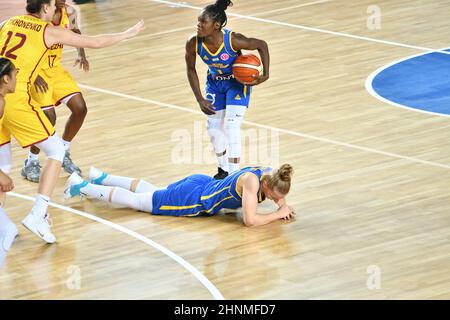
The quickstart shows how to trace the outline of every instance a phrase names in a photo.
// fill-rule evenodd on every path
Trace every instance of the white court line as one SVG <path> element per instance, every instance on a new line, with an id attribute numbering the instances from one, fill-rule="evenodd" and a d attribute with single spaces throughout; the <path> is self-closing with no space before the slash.
<path id="1" fill-rule="evenodd" d="M 225 300 L 224 296 L 220 292 L 204 275 L 188 262 L 168 249 L 154 241 L 136 232 L 117 224 L 85 212 L 73 209 L 69 207 L 50 202 L 49 205 L 56 208 L 75 214 L 100 223 L 105 225 L 120 232 L 127 234 L 132 237 L 143 242 L 152 247 L 158 250 L 177 262 L 201 282 L 216 300 Z M 13 192 L 8 192 L 8 195 L 19 198 L 34 202 L 34 198 Z"/>
<path id="2" fill-rule="evenodd" d="M 260 124 L 248 121 L 243 121 L 243 123 L 253 126 L 270 130 L 272 130 L 291 135 L 332 144 L 377 154 L 409 161 L 446 169 L 450 169 L 450 165 L 443 164 L 419 159 L 388 152 L 378 150 L 338 141 L 298 132 Z M 141 102 L 148 104 L 154 104 L 158 106 L 201 115 L 205 115 L 201 111 L 179 106 L 161 102 L 154 100 L 138 97 L 113 91 L 80 84 L 79 85 L 80 87 L 86 89 L 94 91 Z"/>
<path id="3" fill-rule="evenodd" d="M 286 7 L 282 7 L 280 8 L 267 11 L 265 11 L 253 14 L 253 16 L 256 16 L 268 14 L 282 12 L 288 10 L 290 10 L 313 5 L 325 3 L 333 1 L 334 0 L 320 0 L 318 1 L 310 2 Z M 238 17 L 235 19 L 240 19 L 243 17 Z"/>
<path id="4" fill-rule="evenodd" d="M 443 54 L 450 55 L 450 52 L 443 51 L 419 46 L 404 44 L 392 41 L 383 40 L 367 37 L 354 35 L 340 32 L 336 32 L 323 29 L 294 24 L 287 23 L 268 19 L 258 18 L 254 16 L 249 16 L 232 13 L 227 13 L 227 16 L 239 17 L 239 18 L 273 24 L 283 26 L 299 29 L 310 31 L 323 33 L 337 36 L 350 38 L 389 45 L 408 48 L 417 50 L 438 52 Z M 174 2 L 162 0 L 150 0 L 150 1 L 158 3 L 166 4 L 178 7 L 193 9 L 197 10 L 201 10 L 204 8 L 181 3 Z"/>
<path id="5" fill-rule="evenodd" d="M 369 75 L 365 82 L 365 87 L 368 92 L 374 97 L 379 100 L 390 105 L 412 111 L 433 115 L 437 116 L 446 117 L 450 117 L 450 115 L 422 110 L 399 104 L 390 100 L 385 98 L 377 93 L 373 87 L 373 81 L 376 76 L 383 71 L 394 65 L 404 61 L 425 55 L 435 52 L 434 51 L 421 53 L 396 60 L 386 65 L 379 68 Z M 449 49 L 447 48 L 441 48 L 440 50 Z"/>

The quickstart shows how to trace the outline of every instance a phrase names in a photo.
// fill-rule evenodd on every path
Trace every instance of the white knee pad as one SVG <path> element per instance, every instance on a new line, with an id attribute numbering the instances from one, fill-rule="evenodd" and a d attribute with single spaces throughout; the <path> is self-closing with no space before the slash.
<path id="1" fill-rule="evenodd" d="M 155 191 L 151 191 L 153 192 L 139 193 L 134 194 L 136 195 L 139 207 L 138 210 L 141 211 L 149 213 L 152 213 L 152 200 L 154 192 Z"/>
<path id="2" fill-rule="evenodd" d="M 239 158 L 241 155 L 241 126 L 246 109 L 246 106 L 227 106 L 225 120 L 225 128 L 226 136 L 228 140 L 229 149 L 228 156 L 231 158 Z"/>
<path id="3" fill-rule="evenodd" d="M 62 141 L 60 137 L 55 133 L 55 134 L 44 141 L 37 144 L 35 145 L 40 149 L 46 154 L 47 158 L 56 160 L 62 162 L 64 158 L 65 154 L 65 149 Z"/>
<path id="4" fill-rule="evenodd" d="M 227 146 L 227 143 L 224 131 L 224 110 L 220 110 L 214 115 L 208 116 L 207 123 L 207 131 L 214 149 L 214 153 L 221 153 L 225 151 Z"/>
<path id="5" fill-rule="evenodd" d="M 0 170 L 8 175 L 11 170 L 12 156 L 11 148 L 11 145 L 12 144 L 8 143 L 0 147 Z"/>

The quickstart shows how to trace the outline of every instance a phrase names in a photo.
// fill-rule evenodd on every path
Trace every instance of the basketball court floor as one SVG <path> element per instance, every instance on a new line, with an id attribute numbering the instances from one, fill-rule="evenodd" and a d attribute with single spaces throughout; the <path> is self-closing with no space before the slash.
<path id="1" fill-rule="evenodd" d="M 385 1 L 306 0 L 252 1 L 236 0 L 228 12 L 228 29 L 268 41 L 271 58 L 270 80 L 254 88 L 243 128 L 245 139 L 243 165 L 279 165 L 289 162 L 294 168 L 294 182 L 287 202 L 296 208 L 297 218 L 292 222 L 279 221 L 259 228 L 246 228 L 234 213 L 205 218 L 182 218 L 154 216 L 89 200 L 62 200 L 67 174 L 61 175 L 49 209 L 58 243 L 48 246 L 21 226 L 20 222 L 31 208 L 37 185 L 22 179 L 20 169 L 28 151 L 13 143 L 13 176 L 16 187 L 7 197 L 6 211 L 19 228 L 20 236 L 13 246 L 0 273 L 0 299 L 450 299 L 450 88 L 449 73 L 450 5 L 448 1 L 395 0 Z M 72 157 L 86 174 L 92 164 L 112 174 L 141 178 L 162 186 L 194 173 L 214 174 L 217 170 L 205 129 L 205 116 L 201 113 L 187 81 L 184 58 L 186 38 L 195 32 L 198 11 L 212 1 L 109 0 L 80 5 L 82 31 L 87 34 L 118 32 L 144 18 L 147 27 L 138 37 L 107 49 L 86 51 L 92 70 L 87 74 L 71 68 L 77 52 L 67 47 L 63 62 L 80 84 L 89 109 L 85 124 L 72 144 Z M 24 1 L 3 0 L 0 5 L 0 20 L 23 12 Z M 59 106 L 57 129 L 61 134 L 69 112 L 65 106 Z M 197 68 L 203 90 L 206 68 L 198 61 Z M 274 208 L 265 203 L 261 210 L 267 212 Z"/>

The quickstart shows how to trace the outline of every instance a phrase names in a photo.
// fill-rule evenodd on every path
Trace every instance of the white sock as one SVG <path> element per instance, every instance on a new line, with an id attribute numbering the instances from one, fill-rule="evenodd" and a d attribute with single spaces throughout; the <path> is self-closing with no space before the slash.
<path id="1" fill-rule="evenodd" d="M 118 176 L 116 176 L 108 174 L 104 180 L 102 181 L 102 185 L 109 186 L 117 186 L 125 189 L 130 190 L 132 182 L 136 179 L 126 177 Z"/>
<path id="2" fill-rule="evenodd" d="M 241 164 L 237 163 L 228 162 L 229 173 L 231 174 L 232 173 L 239 170 L 240 165 Z"/>
<path id="3" fill-rule="evenodd" d="M 81 188 L 80 191 L 84 194 L 85 194 L 90 198 L 96 199 L 108 202 L 109 200 L 111 190 L 115 187 L 109 186 L 97 185 L 89 183 L 86 186 Z"/>
<path id="4" fill-rule="evenodd" d="M 36 215 L 43 218 L 47 214 L 48 204 L 50 199 L 49 197 L 38 193 L 36 196 L 34 205 L 32 208 L 32 213 Z"/>
<path id="5" fill-rule="evenodd" d="M 134 193 L 128 190 L 120 188 L 116 188 L 113 192 L 111 199 L 111 203 L 117 204 L 131 208 L 136 210 L 143 211 L 150 213 L 152 212 L 152 200 L 154 192 L 138 193 Z"/>
<path id="6" fill-rule="evenodd" d="M 137 180 L 137 179 L 126 177 L 120 176 L 116 176 L 108 174 L 104 180 L 102 181 L 102 185 L 109 186 L 115 186 L 120 187 L 127 190 L 131 190 L 131 189 L 133 182 Z M 153 191 L 156 189 L 161 189 L 143 180 L 139 180 L 139 181 L 134 192 L 139 193 L 143 193 Z"/>
<path id="7" fill-rule="evenodd" d="M 30 151 L 29 150 L 28 157 L 28 162 L 35 160 L 39 161 L 39 154 L 34 154 Z"/>
<path id="8" fill-rule="evenodd" d="M 223 170 L 228 172 L 229 168 L 228 167 L 228 160 L 226 152 L 221 156 L 219 156 L 216 154 L 218 160 L 219 166 L 219 167 L 223 169 Z"/>
<path id="9" fill-rule="evenodd" d="M 135 193 L 120 187 L 107 186 L 99 185 L 95 185 L 90 183 L 84 187 L 79 190 L 90 198 L 94 198 L 100 200 L 135 209 L 136 210 L 145 211 L 151 213 L 152 207 L 152 202 L 153 192 L 139 193 Z"/>
<path id="10" fill-rule="evenodd" d="M 155 186 L 152 184 L 143 180 L 140 180 L 136 187 L 135 193 L 144 193 L 153 192 L 162 188 Z"/>
<path id="11" fill-rule="evenodd" d="M 63 139 L 61 139 L 63 143 L 65 150 L 66 151 L 68 151 L 70 147 L 70 143 L 72 142 L 66 141 Z"/>

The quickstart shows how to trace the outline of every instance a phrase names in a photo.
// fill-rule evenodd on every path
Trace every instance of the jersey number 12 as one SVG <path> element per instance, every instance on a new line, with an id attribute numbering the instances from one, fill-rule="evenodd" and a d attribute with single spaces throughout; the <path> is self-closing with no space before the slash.
<path id="1" fill-rule="evenodd" d="M 16 60 L 17 56 L 12 52 L 14 52 L 23 46 L 26 40 L 26 35 L 21 33 L 16 33 L 15 36 L 16 37 L 20 38 L 20 42 L 15 46 L 7 51 L 6 50 L 11 39 L 13 34 L 10 30 L 7 34 L 7 39 L 0 53 L 0 56 L 4 56 L 11 59 Z"/>

